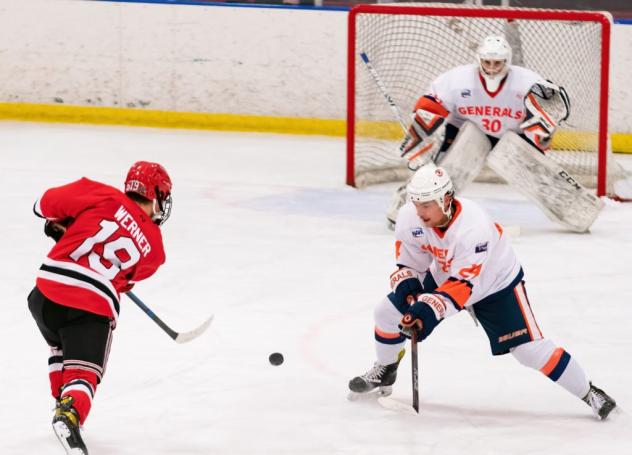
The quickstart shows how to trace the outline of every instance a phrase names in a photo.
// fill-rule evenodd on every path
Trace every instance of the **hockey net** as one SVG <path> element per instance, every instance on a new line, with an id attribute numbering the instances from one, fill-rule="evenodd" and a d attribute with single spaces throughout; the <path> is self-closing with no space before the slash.
<path id="1" fill-rule="evenodd" d="M 398 3 L 397 6 L 381 5 L 361 5 L 351 10 L 349 21 L 347 165 L 347 184 L 359 187 L 375 183 L 405 179 L 409 172 L 399 154 L 398 147 L 404 136 L 402 127 L 377 84 L 360 57 L 360 53 L 366 53 L 383 84 L 405 120 L 409 121 L 412 108 L 418 97 L 428 91 L 431 83 L 438 75 L 456 66 L 475 62 L 478 43 L 487 35 L 504 35 L 512 47 L 514 64 L 526 67 L 565 88 L 571 98 L 571 116 L 557 131 L 549 155 L 585 186 L 596 188 L 599 195 L 607 194 L 612 182 L 624 172 L 611 155 L 608 137 L 608 85 L 611 18 L 608 13 L 514 8 L 499 8 Z M 492 182 L 495 178 L 491 170 L 484 170 L 479 177 Z"/>

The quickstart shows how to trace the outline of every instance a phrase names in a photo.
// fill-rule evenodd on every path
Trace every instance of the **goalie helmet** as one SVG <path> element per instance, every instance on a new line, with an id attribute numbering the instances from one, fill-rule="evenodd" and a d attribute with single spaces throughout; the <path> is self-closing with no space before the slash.
<path id="1" fill-rule="evenodd" d="M 170 216 L 172 204 L 172 199 L 171 195 L 172 183 L 170 178 L 164 167 L 157 163 L 142 161 L 138 161 L 132 165 L 128 172 L 125 182 L 125 193 L 134 193 L 141 196 L 146 199 L 153 202 L 154 206 L 154 213 L 153 221 L 159 225 L 163 224 Z"/>
<path id="2" fill-rule="evenodd" d="M 477 50 L 477 59 L 479 67 L 479 71 L 486 83 L 487 90 L 491 92 L 497 91 L 502 81 L 508 72 L 512 62 L 512 51 L 510 45 L 504 37 L 500 36 L 487 36 L 480 44 Z M 501 67 L 497 68 L 495 62 L 504 62 Z"/>
<path id="3" fill-rule="evenodd" d="M 420 168 L 416 171 L 407 187 L 408 199 L 413 202 L 417 202 L 421 203 L 425 202 L 436 201 L 444 214 L 450 216 L 451 210 L 451 204 L 445 209 L 445 201 L 446 195 L 453 196 L 454 194 L 453 185 L 451 179 L 445 169 L 429 164 Z"/>

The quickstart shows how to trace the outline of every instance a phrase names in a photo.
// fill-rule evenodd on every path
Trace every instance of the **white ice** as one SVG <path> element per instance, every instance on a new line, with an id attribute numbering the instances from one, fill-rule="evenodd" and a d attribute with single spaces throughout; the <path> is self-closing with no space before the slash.
<path id="1" fill-rule="evenodd" d="M 83 434 L 92 455 L 115 454 L 293 454 L 583 455 L 632 453 L 632 420 L 627 412 L 632 401 L 632 285 L 632 204 L 609 203 L 588 235 L 568 233 L 549 222 L 535 207 L 506 186 L 476 184 L 466 195 L 480 202 L 502 224 L 521 228 L 513 243 L 526 271 L 527 288 L 541 330 L 580 361 L 592 380 L 615 398 L 622 410 L 606 422 L 595 421 L 588 406 L 537 372 L 522 367 L 511 356 L 491 357 L 485 332 L 462 313 L 444 322 L 420 348 L 421 415 L 416 416 L 384 409 L 372 400 L 351 402 L 346 399 L 348 379 L 367 370 L 373 363 L 372 308 L 388 291 L 388 277 L 393 268 L 393 237 L 383 222 L 392 184 L 359 191 L 344 185 L 344 143 L 343 139 L 0 122 L 0 204 L 3 214 L 0 230 L 0 309 L 0 406 L 0 454 L 62 454 L 50 425 L 52 402 L 48 392 L 47 349 L 26 307 L 26 297 L 34 283 L 36 271 L 51 245 L 30 208 L 43 189 L 85 176 L 119 186 L 129 165 L 140 158 L 158 161 L 167 167 L 174 181 L 174 211 L 163 230 L 168 261 L 154 277 L 136 286 L 136 293 L 164 320 L 178 330 L 190 330 L 214 312 L 215 320 L 207 333 L 189 344 L 177 345 L 129 300 L 124 299 L 108 368 Z M 393 397 L 404 402 L 411 400 L 409 356 L 404 359 Z M 268 354 L 282 351 L 286 362 L 277 368 L 268 364 Z"/>

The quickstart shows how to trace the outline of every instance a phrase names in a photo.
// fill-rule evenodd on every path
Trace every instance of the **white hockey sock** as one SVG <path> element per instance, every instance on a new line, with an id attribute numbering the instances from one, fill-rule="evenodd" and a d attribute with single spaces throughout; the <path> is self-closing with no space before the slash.
<path id="1" fill-rule="evenodd" d="M 556 382 L 571 393 L 581 399 L 585 397 L 590 388 L 589 382 L 582 367 L 575 359 L 571 357 L 570 361 L 561 375 Z"/>
<path id="2" fill-rule="evenodd" d="M 403 315 L 395 308 L 388 298 L 384 298 L 376 307 L 374 311 L 375 327 L 376 353 L 378 362 L 383 365 L 387 365 L 397 362 L 399 353 L 404 346 L 406 338 L 401 335 L 399 331 L 398 325 Z"/>
<path id="3" fill-rule="evenodd" d="M 524 365 L 541 371 L 544 375 L 564 388 L 577 397 L 582 398 L 587 394 L 590 386 L 583 369 L 576 360 L 571 357 L 564 349 L 555 346 L 552 341 L 545 339 L 540 339 L 513 348 L 511 352 L 517 360 Z"/>
<path id="4" fill-rule="evenodd" d="M 394 344 L 386 344 L 376 341 L 376 350 L 377 360 L 380 364 L 384 365 L 388 365 L 397 362 L 399 353 L 404 347 L 405 341 L 400 343 Z"/>

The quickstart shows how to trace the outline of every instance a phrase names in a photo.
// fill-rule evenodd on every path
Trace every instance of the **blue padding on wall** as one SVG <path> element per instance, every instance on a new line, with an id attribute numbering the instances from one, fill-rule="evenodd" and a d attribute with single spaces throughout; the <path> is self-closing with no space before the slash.
<path id="1" fill-rule="evenodd" d="M 96 1 L 120 3 L 134 3 L 157 4 L 182 5 L 208 6 L 229 7 L 277 9 L 311 10 L 326 11 L 349 11 L 351 7 L 344 7 L 324 6 L 320 7 L 316 6 L 300 5 L 284 5 L 262 4 L 240 3 L 210 2 L 206 2 L 190 0 L 91 0 Z"/>

